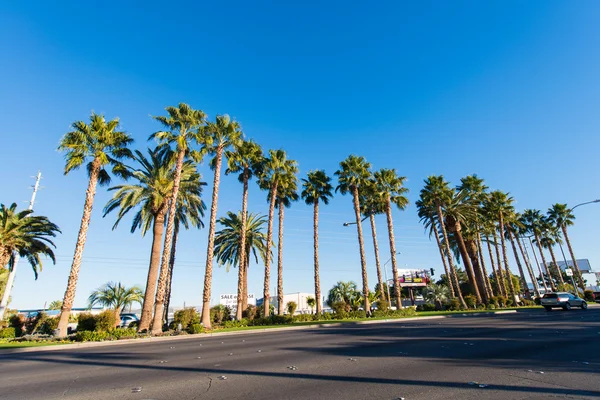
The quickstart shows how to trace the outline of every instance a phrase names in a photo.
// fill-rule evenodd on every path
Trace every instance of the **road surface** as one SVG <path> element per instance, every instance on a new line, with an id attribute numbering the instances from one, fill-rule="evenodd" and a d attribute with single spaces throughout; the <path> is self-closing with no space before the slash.
<path id="1" fill-rule="evenodd" d="M 0 399 L 360 399 L 486 399 L 600 399 L 600 307 L 588 310 L 554 311 L 532 310 L 510 314 L 484 315 L 337 327 L 325 326 L 314 329 L 220 336 L 207 336 L 157 343 L 144 342 L 103 347 L 20 353 L 0 353 Z"/>

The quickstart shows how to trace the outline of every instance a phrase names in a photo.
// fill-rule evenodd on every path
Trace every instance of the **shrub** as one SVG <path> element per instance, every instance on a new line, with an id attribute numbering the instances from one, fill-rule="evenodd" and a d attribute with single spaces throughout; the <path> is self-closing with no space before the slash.
<path id="1" fill-rule="evenodd" d="M 495 305 L 491 303 L 487 305 L 487 309 L 489 310 L 493 310 L 497 308 L 496 305 Z"/>
<path id="2" fill-rule="evenodd" d="M 461 305 L 458 299 L 454 298 L 451 298 L 445 305 L 445 307 L 447 310 L 456 311 L 461 309 Z"/>
<path id="3" fill-rule="evenodd" d="M 262 305 L 256 307 L 256 314 L 255 318 L 257 317 L 259 318 L 263 316 L 264 305 Z M 275 310 L 274 305 L 272 304 L 269 305 L 270 315 L 273 315 Z"/>
<path id="4" fill-rule="evenodd" d="M 296 302 L 292 301 L 291 301 L 286 304 L 286 307 L 287 311 L 290 315 L 294 315 L 298 305 L 297 304 Z"/>
<path id="5" fill-rule="evenodd" d="M 315 320 L 315 319 L 319 317 L 314 316 L 316 315 L 310 314 L 299 314 L 293 316 L 293 322 L 307 322 Z"/>
<path id="6" fill-rule="evenodd" d="M 497 306 L 501 307 L 505 307 L 507 304 L 507 298 L 503 296 L 496 296 L 497 300 Z"/>
<path id="7" fill-rule="evenodd" d="M 224 305 L 216 305 L 210 309 L 211 320 L 216 324 L 220 324 L 224 321 L 232 320 L 231 319 L 231 309 L 228 307 Z"/>
<path id="8" fill-rule="evenodd" d="M 343 301 L 339 301 L 332 304 L 331 303 L 331 308 L 333 309 L 335 314 L 337 318 L 345 318 L 346 313 L 347 314 L 346 310 L 347 306 L 345 302 Z"/>
<path id="9" fill-rule="evenodd" d="M 42 323 L 47 317 L 46 313 L 42 312 L 38 312 L 34 317 L 27 318 L 25 321 L 25 330 L 28 334 L 32 334 L 36 332 Z"/>
<path id="10" fill-rule="evenodd" d="M 477 303 L 477 298 L 473 295 L 470 294 L 464 297 L 464 299 L 466 304 L 468 308 L 475 308 Z"/>
<path id="11" fill-rule="evenodd" d="M 357 311 L 352 311 L 347 313 L 346 318 L 351 319 L 360 319 L 365 318 L 367 317 L 366 313 L 367 312 L 363 310 L 359 310 Z"/>
<path id="12" fill-rule="evenodd" d="M 416 312 L 417 311 L 435 311 L 436 309 L 436 305 L 434 304 L 428 303 L 424 303 L 424 304 L 417 306 Z"/>
<path id="13" fill-rule="evenodd" d="M 248 320 L 252 320 L 256 317 L 257 313 L 257 307 L 253 305 L 248 305 L 248 307 L 242 313 L 242 317 L 248 319 Z"/>
<path id="14" fill-rule="evenodd" d="M 94 331 L 96 328 L 96 321 L 95 316 L 90 313 L 80 313 L 78 319 L 77 331 Z"/>
<path id="15" fill-rule="evenodd" d="M 79 329 L 75 335 L 75 341 L 81 342 L 94 341 L 99 341 L 106 340 L 109 336 L 108 332 L 102 331 L 89 331 L 85 330 L 79 331 Z"/>
<path id="16" fill-rule="evenodd" d="M 23 329 L 25 322 L 25 320 L 23 316 L 19 314 L 14 314 L 16 315 L 12 315 L 9 319 L 9 327 L 11 327 L 15 329 L 15 334 L 17 338 L 23 334 Z"/>
<path id="17" fill-rule="evenodd" d="M 204 326 L 199 323 L 193 323 L 189 325 L 187 329 L 187 332 L 191 334 L 199 334 L 204 332 L 205 330 Z"/>
<path id="18" fill-rule="evenodd" d="M 593 291 L 591 290 L 585 290 L 584 293 L 584 298 L 586 301 L 593 302 L 594 300 Z"/>
<path id="19" fill-rule="evenodd" d="M 223 324 L 223 328 L 234 328 L 247 327 L 249 324 L 249 320 L 247 319 L 242 318 L 241 320 L 237 321 L 236 320 L 226 321 Z"/>
<path id="20" fill-rule="evenodd" d="M 535 304 L 535 302 L 533 300 L 523 299 L 523 305 L 526 306 L 534 306 Z"/>
<path id="21" fill-rule="evenodd" d="M 45 317 L 41 322 L 38 328 L 38 332 L 42 334 L 51 335 L 53 335 L 55 330 L 58 328 L 59 318 L 60 317 Z"/>
<path id="22" fill-rule="evenodd" d="M 200 324 L 200 315 L 196 309 L 192 307 L 189 307 L 175 312 L 174 316 L 173 325 L 176 329 L 180 323 L 183 330 L 187 330 L 191 325 L 196 324 Z"/>
<path id="23" fill-rule="evenodd" d="M 505 303 L 507 307 L 509 307 L 513 306 L 514 302 L 513 299 L 509 298 L 507 298 Z"/>
<path id="24" fill-rule="evenodd" d="M 115 314 L 113 310 L 106 310 L 94 316 L 95 322 L 95 331 L 108 331 L 116 327 L 117 322 Z"/>
<path id="25" fill-rule="evenodd" d="M 16 337 L 16 329 L 13 327 L 9 327 L 0 330 L 0 338 L 5 339 L 12 339 Z"/>
<path id="26" fill-rule="evenodd" d="M 137 337 L 137 333 L 136 329 L 132 328 L 114 328 L 108 331 L 107 332 L 107 339 L 116 339 L 114 340 L 125 339 L 135 338 Z"/>
<path id="27" fill-rule="evenodd" d="M 377 309 L 382 311 L 386 311 L 389 309 L 389 305 L 387 301 L 388 300 L 386 300 L 381 299 L 376 302 L 377 308 Z"/>
<path id="28" fill-rule="evenodd" d="M 541 305 L 541 298 L 539 297 L 535 297 L 534 300 L 535 305 Z"/>

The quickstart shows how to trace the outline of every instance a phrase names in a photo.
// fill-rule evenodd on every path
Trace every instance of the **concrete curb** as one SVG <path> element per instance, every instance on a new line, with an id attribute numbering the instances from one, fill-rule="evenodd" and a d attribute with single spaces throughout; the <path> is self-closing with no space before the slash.
<path id="1" fill-rule="evenodd" d="M 506 310 L 500 311 L 480 312 L 414 317 L 371 320 L 351 322 L 338 322 L 327 324 L 319 324 L 285 327 L 267 328 L 226 332 L 216 332 L 208 334 L 187 335 L 143 338 L 96 342 L 85 342 L 61 345 L 50 345 L 43 347 L 17 348 L 0 350 L 0 359 L 5 355 L 9 355 L 18 353 L 41 352 L 102 347 L 131 344 L 143 344 L 156 343 L 195 339 L 202 340 L 208 339 L 213 337 L 230 336 L 264 333 L 275 333 L 285 331 L 303 330 L 331 328 L 356 325 L 362 325 L 390 323 L 402 323 L 412 321 L 418 321 L 459 317 L 488 316 L 498 314 L 518 313 L 518 310 Z"/>

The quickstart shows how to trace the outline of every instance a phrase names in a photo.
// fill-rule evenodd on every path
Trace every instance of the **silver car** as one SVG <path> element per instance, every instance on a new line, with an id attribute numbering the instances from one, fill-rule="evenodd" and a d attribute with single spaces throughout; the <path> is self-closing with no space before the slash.
<path id="1" fill-rule="evenodd" d="M 587 309 L 587 305 L 586 301 L 577 296 L 567 292 L 556 292 L 554 293 L 545 293 L 541 300 L 541 304 L 547 311 L 551 311 L 553 307 L 554 308 L 559 307 L 565 310 L 571 310 L 572 307 L 579 307 L 583 309 Z"/>

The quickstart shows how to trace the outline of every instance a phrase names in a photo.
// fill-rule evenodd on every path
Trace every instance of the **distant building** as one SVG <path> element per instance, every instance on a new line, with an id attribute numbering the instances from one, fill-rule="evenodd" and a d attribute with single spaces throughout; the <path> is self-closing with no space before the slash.
<path id="1" fill-rule="evenodd" d="M 296 302 L 297 306 L 295 314 L 306 314 L 311 313 L 311 310 L 307 303 L 307 299 L 310 297 L 315 298 L 315 295 L 312 293 L 307 293 L 297 292 L 299 293 L 284 294 L 283 298 L 284 308 L 286 308 L 287 303 L 291 301 Z M 270 304 L 274 306 L 277 313 L 278 305 L 277 296 L 270 296 Z M 264 303 L 264 299 L 262 298 L 257 300 L 256 305 L 260 306 Z M 312 311 L 315 312 L 314 308 Z M 287 310 L 284 312 L 287 313 Z"/>

